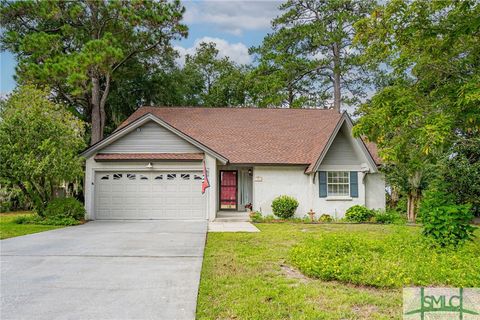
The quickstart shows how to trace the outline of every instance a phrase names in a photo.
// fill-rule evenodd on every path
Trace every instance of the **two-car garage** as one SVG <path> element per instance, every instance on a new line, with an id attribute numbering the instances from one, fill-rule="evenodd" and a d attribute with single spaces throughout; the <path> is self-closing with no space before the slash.
<path id="1" fill-rule="evenodd" d="M 201 193 L 201 187 L 203 176 L 201 171 L 96 171 L 95 176 L 95 219 L 172 219 L 187 220 L 206 219 L 206 196 Z"/>
<path id="2" fill-rule="evenodd" d="M 113 134 L 87 149 L 81 154 L 86 158 L 84 191 L 85 195 L 86 219 L 93 220 L 209 220 L 215 217 L 215 207 L 216 193 L 214 184 L 202 194 L 202 186 L 205 171 L 209 180 L 216 181 L 216 163 L 227 164 L 227 159 L 151 114 L 147 114 L 114 132 Z"/>

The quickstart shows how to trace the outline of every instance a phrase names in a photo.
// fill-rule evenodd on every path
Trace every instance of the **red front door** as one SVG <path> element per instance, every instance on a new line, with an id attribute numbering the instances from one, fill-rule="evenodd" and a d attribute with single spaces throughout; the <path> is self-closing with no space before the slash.
<path id="1" fill-rule="evenodd" d="M 237 171 L 220 171 L 220 209 L 230 209 L 237 210 Z"/>

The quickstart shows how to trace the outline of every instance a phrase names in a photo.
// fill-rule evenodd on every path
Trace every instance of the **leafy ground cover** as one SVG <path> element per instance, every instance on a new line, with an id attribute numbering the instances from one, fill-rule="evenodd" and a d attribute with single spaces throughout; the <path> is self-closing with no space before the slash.
<path id="1" fill-rule="evenodd" d="M 396 226 L 373 234 L 364 232 L 354 231 L 350 232 L 322 233 L 313 237 L 309 237 L 293 248 L 290 257 L 294 265 L 299 268 L 301 272 L 309 276 L 325 280 L 336 280 L 346 283 L 379 287 L 430 286 L 480 287 L 480 241 L 468 242 L 463 246 L 456 248 L 433 248 L 426 238 L 422 236 L 417 228 Z"/>
<path id="2" fill-rule="evenodd" d="M 202 319 L 374 319 L 401 319 L 402 291 L 397 288 L 374 288 L 306 277 L 292 266 L 290 255 L 295 246 L 310 240 L 319 238 L 324 234 L 331 234 L 359 232 L 373 236 L 391 233 L 394 226 L 349 224 L 311 224 L 280 223 L 276 224 L 256 224 L 261 233 L 209 233 L 204 257 L 197 309 L 197 318 Z"/>
<path id="3" fill-rule="evenodd" d="M 15 223 L 15 220 L 22 216 L 28 217 L 32 217 L 35 215 L 31 212 L 27 211 L 23 211 L 24 212 L 2 213 L 0 215 L 0 239 L 4 239 L 23 235 L 45 231 L 60 228 L 62 226 L 43 225 L 31 224 L 19 224 Z"/>

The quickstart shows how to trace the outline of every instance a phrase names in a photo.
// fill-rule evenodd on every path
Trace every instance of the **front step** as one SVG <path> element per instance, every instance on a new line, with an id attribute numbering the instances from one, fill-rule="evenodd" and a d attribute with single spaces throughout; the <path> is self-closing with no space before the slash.
<path id="1" fill-rule="evenodd" d="M 213 220 L 216 222 L 249 222 L 250 220 L 248 213 L 244 212 L 217 212 L 217 217 Z"/>
<path id="2" fill-rule="evenodd" d="M 233 218 L 216 218 L 212 221 L 217 222 L 250 222 L 250 221 L 249 217 L 240 217 L 236 218 L 232 217 Z"/>

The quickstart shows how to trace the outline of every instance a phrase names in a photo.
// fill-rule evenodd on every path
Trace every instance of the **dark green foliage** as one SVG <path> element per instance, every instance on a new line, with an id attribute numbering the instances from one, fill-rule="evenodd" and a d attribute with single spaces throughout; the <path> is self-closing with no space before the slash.
<path id="1" fill-rule="evenodd" d="M 21 189 L 11 184 L 7 181 L 3 182 L 0 182 L 0 213 L 5 212 L 25 210 L 31 209 L 32 205 L 29 199 L 26 195 L 22 193 Z"/>
<path id="2" fill-rule="evenodd" d="M 146 63 L 153 60 L 162 60 L 164 56 L 171 56 L 172 47 L 171 41 L 187 36 L 187 27 L 180 23 L 185 9 L 178 1 L 88 1 L 84 0 L 70 1 L 15 1 L 1 0 L 0 13 L 0 26 L 2 30 L 0 37 L 0 48 L 12 51 L 18 60 L 16 80 L 21 84 L 30 83 L 50 87 L 54 97 L 68 104 L 72 111 L 92 125 L 92 144 L 103 137 L 103 130 L 106 123 L 105 115 L 108 109 L 106 104 L 112 84 L 123 75 L 119 72 L 132 59 Z M 140 68 L 138 72 L 143 72 L 144 68 Z M 132 80 L 138 77 L 137 72 Z M 129 88 L 134 89 L 133 83 Z M 139 98 L 136 93 L 129 91 Z"/>
<path id="3" fill-rule="evenodd" d="M 355 205 L 346 210 L 345 219 L 350 222 L 367 222 L 371 220 L 375 215 L 375 212 L 372 210 L 360 205 Z"/>
<path id="4" fill-rule="evenodd" d="M 389 78 L 370 100 L 359 108 L 360 119 L 354 130 L 355 134 L 365 136 L 371 141 L 376 142 L 384 164 L 390 166 L 386 179 L 407 198 L 407 211 L 409 220 L 414 221 L 419 201 L 435 165 L 445 152 L 450 156 L 452 147 L 460 137 L 465 138 L 478 137 L 480 130 L 480 113 L 478 108 L 480 101 L 479 77 L 480 73 L 480 58 L 478 30 L 478 18 L 480 14 L 480 3 L 476 1 L 446 1 L 398 0 L 386 2 L 374 10 L 368 18 L 363 19 L 356 24 L 356 41 L 366 48 L 364 59 L 373 64 L 383 64 Z"/>
<path id="5" fill-rule="evenodd" d="M 470 204 L 472 213 L 477 216 L 480 216 L 480 137 L 473 137 L 460 140 L 456 142 L 451 152 L 446 158 L 445 165 L 441 170 L 446 182 L 448 192 L 454 195 L 456 204 Z"/>
<path id="6" fill-rule="evenodd" d="M 247 87 L 246 76 L 248 69 L 244 66 L 238 65 L 227 57 L 221 58 L 214 42 L 206 43 L 202 42 L 199 46 L 194 54 L 186 56 L 185 65 L 181 71 L 184 80 L 183 84 L 187 105 L 199 105 L 211 107 L 234 106 L 245 106 L 247 97 Z"/>
<path id="7" fill-rule="evenodd" d="M 43 218 L 37 215 L 30 216 L 19 216 L 12 221 L 17 224 L 27 224 L 40 225 L 63 226 L 70 226 L 77 225 L 81 223 L 79 220 L 74 219 L 70 217 L 61 217 Z"/>
<path id="8" fill-rule="evenodd" d="M 251 53 L 257 54 L 258 66 L 254 71 L 251 80 L 253 85 L 252 98 L 259 106 L 287 106 L 292 108 L 307 107 L 332 106 L 340 112 L 340 102 L 345 105 L 354 103 L 364 96 L 364 89 L 369 80 L 359 58 L 361 47 L 352 48 L 354 33 L 353 24 L 370 13 L 375 3 L 373 0 L 329 0 L 325 1 L 289 0 L 280 6 L 281 14 L 271 22 L 275 31 L 265 37 L 261 46 L 256 48 L 251 48 Z"/>
<path id="9" fill-rule="evenodd" d="M 19 216 L 13 221 L 18 224 L 27 224 L 46 225 L 67 226 L 80 224 L 85 216 L 85 210 L 83 204 L 74 198 L 69 197 L 65 198 L 56 198 L 49 202 L 42 216 L 37 215 L 25 216 Z"/>
<path id="10" fill-rule="evenodd" d="M 390 230 L 394 232 L 367 232 L 363 231 L 336 233 L 323 232 L 293 248 L 290 255 L 292 263 L 303 273 L 308 276 L 328 281 L 333 280 L 352 284 L 379 287 L 430 286 L 479 287 L 480 283 L 480 262 L 479 258 L 480 246 L 478 242 L 470 243 L 456 250 L 437 248 L 432 248 L 424 241 L 417 228 L 409 227 L 392 226 Z"/>
<path id="11" fill-rule="evenodd" d="M 257 211 L 250 213 L 250 218 L 252 222 L 262 222 L 263 218 L 261 213 Z"/>
<path id="12" fill-rule="evenodd" d="M 294 198 L 286 195 L 282 195 L 274 199 L 271 206 L 274 214 L 276 216 L 283 219 L 288 219 L 294 216 L 296 210 L 299 204 L 297 200 Z"/>
<path id="13" fill-rule="evenodd" d="M 44 206 L 53 198 L 53 190 L 60 182 L 74 181 L 82 177 L 82 160 L 77 154 L 86 146 L 83 139 L 84 123 L 78 119 L 62 105 L 54 103 L 48 99 L 50 92 L 39 90 L 33 86 L 22 86 L 15 90 L 5 103 L 0 112 L 0 164 L 0 180 L 6 187 L 19 189 L 32 205 L 39 215 L 43 215 Z"/>
<path id="14" fill-rule="evenodd" d="M 13 222 L 17 224 L 27 224 L 34 223 L 37 221 L 42 221 L 42 219 L 40 216 L 36 215 L 22 215 L 15 218 L 14 218 Z"/>
<path id="15" fill-rule="evenodd" d="M 322 214 L 318 220 L 319 222 L 328 223 L 333 221 L 333 219 L 330 215 L 326 214 Z"/>
<path id="16" fill-rule="evenodd" d="M 61 219 L 70 218 L 76 220 L 81 220 L 85 218 L 85 209 L 82 203 L 75 199 L 76 198 L 67 197 L 65 198 L 57 198 L 49 202 L 46 208 L 45 213 L 45 217 L 48 219 Z"/>
<path id="17" fill-rule="evenodd" d="M 389 209 L 390 210 L 383 211 L 379 211 L 375 212 L 375 216 L 373 218 L 373 222 L 381 224 L 402 224 L 406 223 L 406 215 L 404 214 L 399 213 L 395 210 Z"/>
<path id="18" fill-rule="evenodd" d="M 423 226 L 423 234 L 437 245 L 443 247 L 460 245 L 473 238 L 475 228 L 471 224 L 474 216 L 470 210 L 470 204 L 459 205 L 455 203 L 453 195 L 442 190 L 442 187 L 437 187 L 427 191 L 423 200 L 420 208 Z"/>

